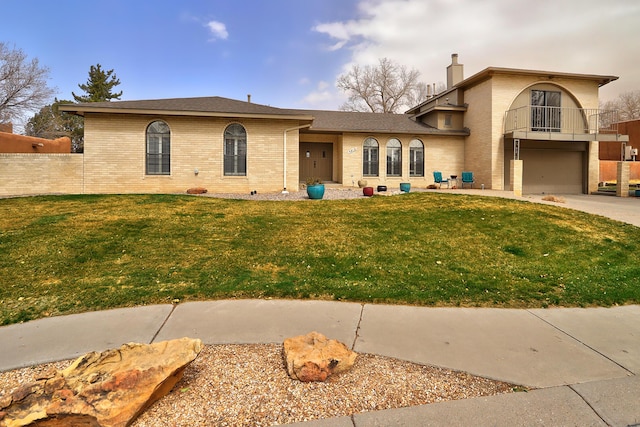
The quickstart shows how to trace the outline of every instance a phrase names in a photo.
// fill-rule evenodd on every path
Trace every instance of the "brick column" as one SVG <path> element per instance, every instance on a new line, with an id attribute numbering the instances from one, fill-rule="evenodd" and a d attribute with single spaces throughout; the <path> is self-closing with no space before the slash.
<path id="1" fill-rule="evenodd" d="M 587 189 L 587 194 L 591 194 L 598 191 L 598 183 L 600 179 L 599 174 L 600 170 L 599 151 L 599 141 L 592 141 L 588 143 L 588 166 Z"/>
<path id="2" fill-rule="evenodd" d="M 510 185 L 511 189 L 516 196 L 522 196 L 522 189 L 523 185 L 522 181 L 523 173 L 523 160 L 510 160 Z"/>
<path id="3" fill-rule="evenodd" d="M 616 195 L 619 197 L 629 197 L 629 186 L 630 170 L 630 166 L 629 162 L 622 161 L 617 163 L 617 186 Z"/>

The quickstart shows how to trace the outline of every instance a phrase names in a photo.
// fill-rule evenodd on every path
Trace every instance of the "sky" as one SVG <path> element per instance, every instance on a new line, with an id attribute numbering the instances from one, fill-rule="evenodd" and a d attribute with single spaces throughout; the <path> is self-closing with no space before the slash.
<path id="1" fill-rule="evenodd" d="M 610 100 L 625 92 L 640 89 L 640 0 L 163 0 L 112 0 L 108 2 L 83 0 L 0 0 L 0 40 L 10 47 L 23 50 L 29 59 L 35 58 L 50 70 L 49 85 L 57 90 L 57 98 L 73 100 L 72 93 L 83 94 L 78 85 L 87 81 L 90 66 L 100 64 L 105 71 L 112 69 L 121 83 L 113 91 L 123 91 L 122 100 L 215 96 L 244 100 L 251 94 L 252 102 L 284 108 L 337 110 L 347 97 L 335 85 L 337 78 L 355 65 L 371 65 L 384 57 L 419 71 L 424 83 L 446 83 L 446 66 L 451 63 L 451 54 L 457 53 L 466 78 L 490 66 L 620 76 L 619 80 L 600 88 L 601 101 Z"/>

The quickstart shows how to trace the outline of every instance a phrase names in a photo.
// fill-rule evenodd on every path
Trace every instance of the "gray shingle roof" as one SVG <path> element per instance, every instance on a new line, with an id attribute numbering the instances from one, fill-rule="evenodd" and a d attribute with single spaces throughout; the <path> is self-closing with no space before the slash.
<path id="1" fill-rule="evenodd" d="M 442 131 L 411 119 L 406 114 L 391 114 L 319 110 L 284 109 L 254 103 L 215 96 L 211 97 L 179 98 L 148 100 L 120 101 L 72 104 L 61 105 L 61 110 L 82 115 L 86 112 L 103 112 L 146 114 L 169 114 L 176 115 L 185 114 L 196 115 L 200 113 L 204 115 L 232 116 L 280 117 L 284 119 L 301 120 L 313 120 L 310 130 L 321 132 L 362 132 L 371 133 L 375 132 L 419 134 L 432 133 L 456 134 L 460 132 L 452 132 Z"/>
<path id="2" fill-rule="evenodd" d="M 318 131 L 365 132 L 404 133 L 416 134 L 433 133 L 441 133 L 437 129 L 412 120 L 407 115 L 401 114 L 356 112 L 313 110 L 296 110 L 303 114 L 308 114 L 314 117 L 313 123 L 310 130 Z"/>
<path id="3" fill-rule="evenodd" d="M 99 102 L 68 104 L 63 107 L 63 111 L 78 112 L 101 110 L 113 110 L 114 112 L 139 111 L 178 112 L 207 113 L 215 113 L 251 115 L 280 115 L 284 116 L 301 114 L 297 110 L 284 109 L 238 100 L 215 96 L 214 97 L 174 98 L 167 99 L 145 100 Z"/>

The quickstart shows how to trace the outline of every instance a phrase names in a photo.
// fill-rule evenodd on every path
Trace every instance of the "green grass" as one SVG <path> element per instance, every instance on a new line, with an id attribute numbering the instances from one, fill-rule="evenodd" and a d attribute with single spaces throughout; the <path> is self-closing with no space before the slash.
<path id="1" fill-rule="evenodd" d="M 504 199 L 433 193 L 411 193 L 400 196 L 329 201 L 271 202 L 160 195 L 102 196 L 55 196 L 0 199 L 0 324 L 8 324 L 48 316 L 135 305 L 222 298 L 297 298 L 440 306 L 540 307 L 555 306 L 603 306 L 640 302 L 640 228 L 560 207 Z"/>

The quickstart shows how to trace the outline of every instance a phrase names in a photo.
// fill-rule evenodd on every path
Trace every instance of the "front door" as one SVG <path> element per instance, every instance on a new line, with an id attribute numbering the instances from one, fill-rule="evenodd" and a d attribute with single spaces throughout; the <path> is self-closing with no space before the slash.
<path id="1" fill-rule="evenodd" d="M 329 143 L 300 143 L 300 181 L 305 181 L 309 178 L 319 178 L 323 181 L 333 181 L 332 173 L 333 159 L 333 144 Z"/>

